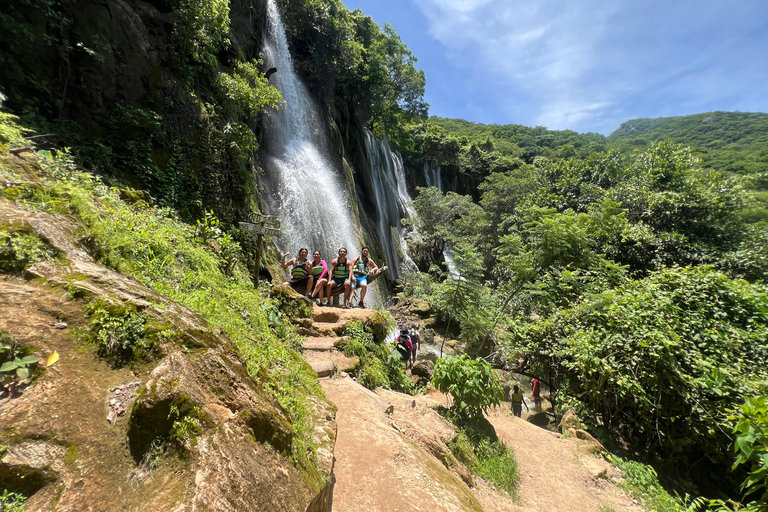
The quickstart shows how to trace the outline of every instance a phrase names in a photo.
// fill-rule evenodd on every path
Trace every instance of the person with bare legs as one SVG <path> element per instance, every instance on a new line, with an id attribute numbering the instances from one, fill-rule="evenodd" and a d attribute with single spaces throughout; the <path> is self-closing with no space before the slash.
<path id="1" fill-rule="evenodd" d="M 514 385 L 513 392 L 511 396 L 512 402 L 512 410 L 515 417 L 521 417 L 522 411 L 522 407 L 524 404 L 528 413 L 529 409 L 522 393 L 517 385 Z"/>
<path id="2" fill-rule="evenodd" d="M 349 306 L 349 297 L 351 293 L 352 263 L 346 257 L 347 253 L 347 249 L 343 247 L 338 250 L 338 257 L 332 261 L 329 273 L 330 278 L 327 284 L 326 293 L 329 303 L 332 301 L 332 291 L 335 286 L 343 284 L 345 286 L 343 308 L 348 310 Z"/>
<path id="3" fill-rule="evenodd" d="M 313 254 L 313 260 L 311 264 L 313 277 L 315 284 L 312 298 L 319 298 L 319 305 L 323 305 L 324 294 L 328 280 L 328 266 L 325 260 L 321 260 L 321 253 L 316 250 Z"/>
<path id="4" fill-rule="evenodd" d="M 285 258 L 291 254 L 287 252 L 283 255 L 283 259 L 281 264 L 282 268 L 286 268 L 292 265 L 291 274 L 291 279 L 285 283 L 295 289 L 306 282 L 306 297 L 312 300 L 312 292 L 314 280 L 312 274 L 310 263 L 307 259 L 308 251 L 306 248 L 300 248 L 298 258 L 292 258 L 286 262 Z"/>
<path id="5" fill-rule="evenodd" d="M 353 290 L 359 288 L 361 289 L 358 307 L 365 308 L 364 301 L 367 291 L 367 281 L 369 273 L 377 272 L 378 267 L 374 261 L 369 258 L 369 246 L 363 246 L 361 252 L 361 256 L 355 259 L 352 265 L 353 270 L 352 281 L 352 286 Z"/>
<path id="6" fill-rule="evenodd" d="M 411 341 L 412 345 L 411 356 L 411 369 L 413 366 L 416 363 L 417 351 L 420 347 L 420 334 L 417 329 L 417 325 L 415 322 L 411 324 L 410 333 Z"/>

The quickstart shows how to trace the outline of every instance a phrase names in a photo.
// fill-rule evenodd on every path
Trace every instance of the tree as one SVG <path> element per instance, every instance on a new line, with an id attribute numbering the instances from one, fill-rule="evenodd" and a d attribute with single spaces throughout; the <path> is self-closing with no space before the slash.
<path id="1" fill-rule="evenodd" d="M 433 386 L 440 391 L 450 395 L 453 399 L 451 410 L 458 419 L 471 419 L 481 417 L 492 406 L 500 404 L 503 392 L 499 379 L 487 362 L 482 359 L 473 360 L 464 354 L 460 356 L 446 359 L 442 358 L 437 361 L 432 379 Z"/>

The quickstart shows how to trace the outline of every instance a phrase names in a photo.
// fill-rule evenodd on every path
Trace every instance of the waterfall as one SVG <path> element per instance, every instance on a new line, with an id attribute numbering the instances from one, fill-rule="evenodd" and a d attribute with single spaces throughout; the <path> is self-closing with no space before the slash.
<path id="1" fill-rule="evenodd" d="M 415 216 L 416 212 L 410 204 L 411 199 L 406 188 L 405 173 L 401 156 L 391 150 L 387 140 L 378 142 L 373 133 L 366 129 L 365 134 L 366 151 L 374 190 L 378 220 L 377 228 L 379 236 L 384 247 L 386 261 L 390 269 L 390 274 L 393 279 L 401 278 L 401 264 L 410 269 L 415 270 L 416 266 L 407 254 L 407 244 L 405 238 L 406 231 L 399 220 Z M 396 236 L 398 240 L 403 255 L 402 259 L 394 241 Z"/>
<path id="2" fill-rule="evenodd" d="M 266 212 L 281 219 L 282 235 L 275 241 L 282 252 L 289 251 L 296 257 L 300 247 L 307 247 L 310 253 L 320 249 L 323 258 L 329 261 L 337 256 L 338 248 L 346 246 L 350 257 L 354 257 L 359 249 L 358 224 L 350 201 L 348 189 L 341 170 L 334 166 L 329 155 L 329 146 L 325 127 L 319 110 L 306 87 L 296 74 L 288 48 L 284 27 L 274 0 L 267 0 L 268 15 L 264 58 L 267 68 L 274 67 L 278 70 L 269 80 L 281 93 L 286 103 L 276 111 L 271 111 L 265 120 L 264 161 L 265 174 L 259 177 Z"/>
<path id="3" fill-rule="evenodd" d="M 428 187 L 434 187 L 442 192 L 442 173 L 441 166 L 437 164 L 432 160 L 429 160 L 424 163 L 424 170 L 425 180 Z"/>

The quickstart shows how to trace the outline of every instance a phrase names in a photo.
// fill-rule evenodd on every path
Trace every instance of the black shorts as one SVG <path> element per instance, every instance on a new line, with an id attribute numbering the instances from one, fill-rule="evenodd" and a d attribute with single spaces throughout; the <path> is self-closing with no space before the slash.
<path id="1" fill-rule="evenodd" d="M 306 284 L 310 278 L 310 276 L 306 276 L 302 277 L 296 278 L 288 280 L 289 286 L 294 287 L 298 286 L 302 284 Z"/>

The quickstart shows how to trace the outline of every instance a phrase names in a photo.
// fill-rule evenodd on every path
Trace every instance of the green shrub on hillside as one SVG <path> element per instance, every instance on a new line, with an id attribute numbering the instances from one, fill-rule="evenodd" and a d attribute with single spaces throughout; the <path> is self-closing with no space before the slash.
<path id="1" fill-rule="evenodd" d="M 196 237 L 194 228 L 180 221 L 171 209 L 150 207 L 143 203 L 128 204 L 120 200 L 118 191 L 109 189 L 91 175 L 77 170 L 68 155 L 57 154 L 46 160 L 41 172 L 47 193 L 57 205 L 64 204 L 69 212 L 79 217 L 90 251 L 100 262 L 113 269 L 133 277 L 143 284 L 199 313 L 213 328 L 219 328 L 233 343 L 250 376 L 261 382 L 266 390 L 273 395 L 292 421 L 296 434 L 293 438 L 292 457 L 308 471 L 314 472 L 312 430 L 312 414 L 308 407 L 307 395 L 323 395 L 313 371 L 289 345 L 296 336 L 295 328 L 285 319 L 281 320 L 279 310 L 273 310 L 275 330 L 270 327 L 270 309 L 263 307 L 266 302 L 253 288 L 248 270 L 241 264 L 234 264 L 229 277 L 222 272 L 224 257 L 220 251 Z M 127 312 L 126 315 L 100 315 L 96 331 L 107 345 L 127 344 L 137 346 L 143 344 L 141 321 Z M 125 335 L 114 344 L 102 327 L 116 321 Z M 25 205 L 30 208 L 48 209 L 52 206 L 32 198 Z"/>

